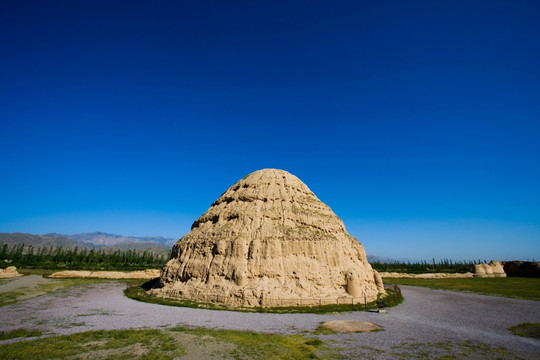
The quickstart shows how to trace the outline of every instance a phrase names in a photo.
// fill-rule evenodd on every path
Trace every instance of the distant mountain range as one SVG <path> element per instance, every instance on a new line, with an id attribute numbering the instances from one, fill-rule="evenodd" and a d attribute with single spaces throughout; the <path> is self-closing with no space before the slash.
<path id="1" fill-rule="evenodd" d="M 0 244 L 15 245 L 25 244 L 25 246 L 44 247 L 56 247 L 73 248 L 77 246 L 80 248 L 89 248 L 81 244 L 77 243 L 70 239 L 64 236 L 56 234 L 57 235 L 36 235 L 25 233 L 20 233 L 16 232 L 14 233 L 0 233 Z"/>
<path id="2" fill-rule="evenodd" d="M 373 263 L 375 262 L 384 264 L 391 263 L 401 262 L 403 260 L 398 260 L 384 257 L 372 255 L 367 255 L 367 259 L 369 263 Z"/>
<path id="3" fill-rule="evenodd" d="M 176 241 L 176 239 L 153 236 L 139 237 L 118 235 L 101 232 L 83 233 L 68 235 L 53 233 L 42 235 L 36 235 L 16 232 L 14 233 L 0 233 L 0 244 L 16 245 L 23 244 L 27 247 L 33 246 L 34 248 L 43 247 L 57 247 L 86 249 L 95 248 L 106 248 L 112 250 L 127 250 L 131 249 L 141 251 L 152 251 L 156 253 L 168 253 Z"/>
<path id="4" fill-rule="evenodd" d="M 143 237 L 127 236 L 113 234 L 109 234 L 104 232 L 93 232 L 89 233 L 81 233 L 69 235 L 65 235 L 53 233 L 44 235 L 44 236 L 59 237 L 59 238 L 64 237 L 78 243 L 100 246 L 114 246 L 129 243 L 154 243 L 163 244 L 172 247 L 178 239 L 166 238 L 159 236 L 147 236 Z"/>

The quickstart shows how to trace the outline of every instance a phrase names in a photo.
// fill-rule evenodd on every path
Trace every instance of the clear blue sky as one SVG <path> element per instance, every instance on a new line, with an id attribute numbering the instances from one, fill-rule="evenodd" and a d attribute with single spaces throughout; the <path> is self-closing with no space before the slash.
<path id="1" fill-rule="evenodd" d="M 0 232 L 73 233 L 97 230 L 128 235 L 157 235 L 180 238 L 221 193 L 248 173 L 263 168 L 280 168 L 295 174 L 341 217 L 350 233 L 362 242 L 369 254 L 409 259 L 540 259 L 540 1 L 155 1 L 4 1 L 0 5 Z"/>

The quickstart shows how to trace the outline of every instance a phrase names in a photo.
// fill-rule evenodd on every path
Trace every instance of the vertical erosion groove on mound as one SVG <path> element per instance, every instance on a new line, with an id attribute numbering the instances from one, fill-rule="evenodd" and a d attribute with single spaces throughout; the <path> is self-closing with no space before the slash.
<path id="1" fill-rule="evenodd" d="M 171 258 L 162 270 L 159 283 L 160 288 L 152 290 L 162 296 L 205 302 L 221 303 L 232 307 L 312 305 L 334 303 L 344 297 L 370 301 L 375 300 L 379 292 L 384 292 L 382 280 L 368 263 L 363 246 L 353 237 L 346 232 L 344 224 L 327 205 L 320 201 L 308 187 L 294 175 L 282 170 L 264 169 L 250 174 L 235 184 L 219 197 L 204 214 L 193 223 L 191 231 L 183 237 L 174 245 Z"/>

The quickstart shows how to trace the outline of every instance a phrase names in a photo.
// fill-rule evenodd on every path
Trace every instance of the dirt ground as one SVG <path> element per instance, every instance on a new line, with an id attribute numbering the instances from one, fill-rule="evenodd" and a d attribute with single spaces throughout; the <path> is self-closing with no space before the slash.
<path id="1" fill-rule="evenodd" d="M 246 330 L 282 334 L 308 334 L 317 336 L 345 358 L 370 358 L 374 359 L 413 358 L 452 356 L 460 358 L 538 359 L 540 355 L 540 341 L 514 335 L 506 328 L 524 322 L 540 322 L 540 302 L 404 286 L 402 291 L 406 301 L 397 307 L 388 309 L 386 313 L 357 312 L 326 314 L 285 314 L 247 313 L 174 307 L 138 302 L 124 296 L 125 283 L 112 281 L 82 284 L 57 289 L 45 294 L 58 280 L 43 279 L 39 276 L 26 276 L 22 278 L 0 281 L 0 295 L 16 293 L 27 294 L 13 304 L 0 307 L 0 332 L 20 328 L 38 328 L 49 334 L 69 334 L 91 330 L 145 328 L 165 329 L 176 326 L 190 326 L 220 329 Z M 206 338 L 203 347 L 200 339 L 180 334 L 188 349 L 185 359 L 220 358 L 220 354 L 227 353 L 229 344 Z M 367 333 L 317 333 L 320 323 L 336 320 L 352 320 L 372 322 L 382 327 L 382 331 Z M 40 291 L 44 286 L 47 291 Z"/>

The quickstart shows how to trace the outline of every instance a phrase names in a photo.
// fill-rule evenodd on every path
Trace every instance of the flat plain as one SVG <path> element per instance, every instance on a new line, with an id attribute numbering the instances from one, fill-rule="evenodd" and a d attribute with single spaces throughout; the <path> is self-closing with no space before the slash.
<path id="1" fill-rule="evenodd" d="M 402 286 L 404 302 L 384 313 L 366 312 L 352 312 L 321 314 L 290 314 L 248 313 L 165 306 L 135 301 L 124 296 L 125 282 L 79 280 L 75 282 L 45 279 L 36 275 L 0 282 L 0 292 L 21 295 L 0 308 L 0 331 L 6 333 L 18 329 L 38 330 L 41 337 L 19 337 L 0 341 L 0 355 L 1 359 L 34 358 L 151 358 L 206 359 L 229 358 L 245 359 L 256 358 L 288 359 L 317 357 L 323 358 L 412 359 L 436 358 L 453 359 L 497 358 L 506 359 L 537 359 L 540 354 L 540 340 L 516 336 L 507 328 L 526 322 L 540 322 L 540 302 L 418 287 Z M 384 330 L 370 333 L 340 333 L 320 331 L 320 323 L 334 320 L 357 320 L 371 322 L 381 326 Z"/>

